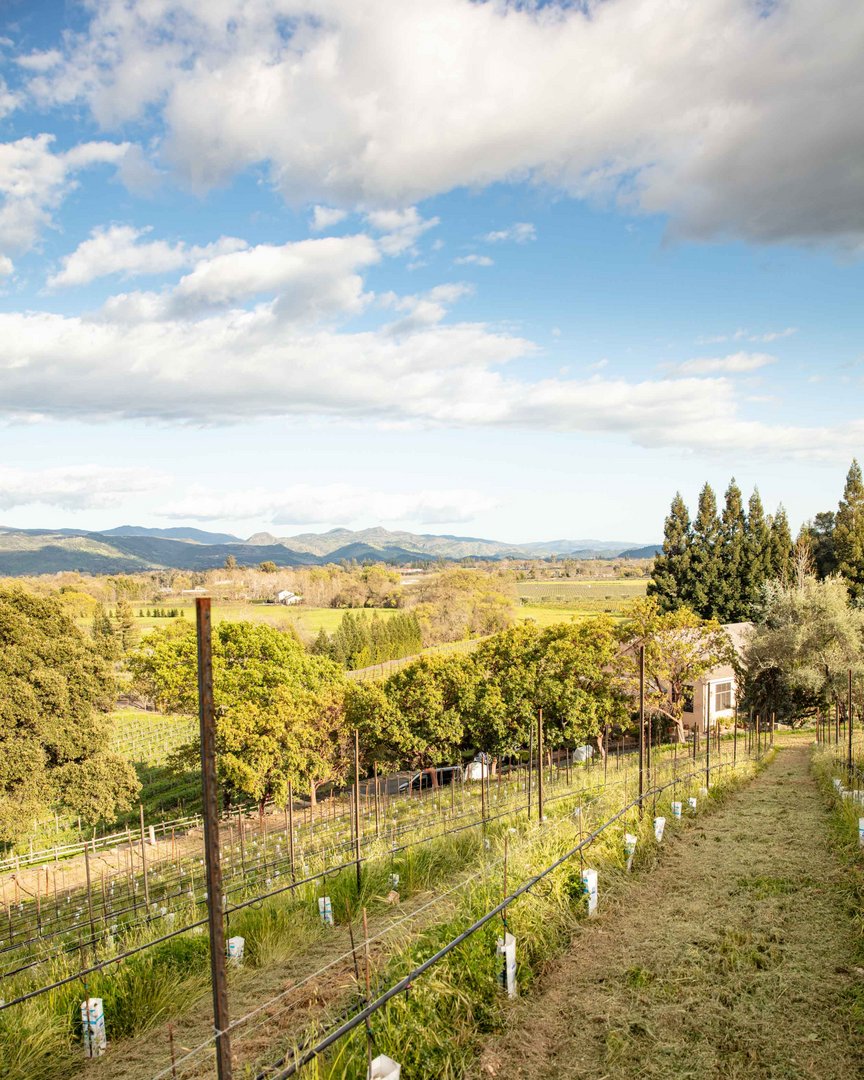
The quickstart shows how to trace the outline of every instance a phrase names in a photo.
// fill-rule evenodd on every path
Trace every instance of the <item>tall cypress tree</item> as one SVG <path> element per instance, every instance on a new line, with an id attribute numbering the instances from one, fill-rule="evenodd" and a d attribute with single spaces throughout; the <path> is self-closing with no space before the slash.
<path id="1" fill-rule="evenodd" d="M 745 616 L 749 614 L 753 606 L 760 598 L 762 585 L 771 575 L 771 532 L 765 517 L 763 506 L 758 489 L 754 489 L 749 501 L 746 527 L 744 579 Z"/>
<path id="2" fill-rule="evenodd" d="M 746 563 L 746 526 L 742 494 L 733 477 L 726 490 L 720 529 L 720 546 L 721 598 L 718 616 L 723 622 L 741 621 L 747 608 L 745 593 L 746 589 L 745 573 Z"/>
<path id="3" fill-rule="evenodd" d="M 789 523 L 785 510 L 781 504 L 773 517 L 769 518 L 770 536 L 770 551 L 769 568 L 771 577 L 787 581 L 791 579 L 793 563 L 793 545 Z"/>
<path id="4" fill-rule="evenodd" d="M 704 618 L 716 617 L 722 605 L 719 550 L 720 524 L 717 515 L 716 497 L 710 485 L 706 483 L 700 493 L 697 514 L 693 522 L 689 566 L 689 583 L 686 599 L 695 612 Z"/>
<path id="5" fill-rule="evenodd" d="M 851 594 L 857 599 L 864 597 L 864 481 L 858 461 L 854 458 L 847 475 L 844 491 L 836 516 L 834 528 L 834 546 L 839 572 L 847 581 Z"/>
<path id="6" fill-rule="evenodd" d="M 652 578 L 648 586 L 648 594 L 657 598 L 662 610 L 671 612 L 686 601 L 688 591 L 691 529 L 688 510 L 679 491 L 674 498 L 664 524 L 664 539 L 662 552 L 656 556 L 652 571 Z"/>

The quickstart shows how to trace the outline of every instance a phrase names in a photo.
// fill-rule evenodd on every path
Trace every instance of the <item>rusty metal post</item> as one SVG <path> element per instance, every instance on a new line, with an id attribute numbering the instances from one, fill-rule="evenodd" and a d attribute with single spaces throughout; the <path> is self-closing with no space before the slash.
<path id="1" fill-rule="evenodd" d="M 733 744 L 733 770 L 737 765 L 737 742 L 738 720 L 738 704 L 736 699 L 734 710 Z"/>
<path id="2" fill-rule="evenodd" d="M 533 749 L 534 729 L 533 722 L 529 726 L 529 755 L 527 777 L 527 816 L 530 821 L 532 814 L 532 802 L 533 794 L 532 790 L 533 784 Z"/>
<path id="3" fill-rule="evenodd" d="M 360 800 L 359 751 L 359 731 L 355 728 L 354 735 L 354 798 L 353 802 L 354 822 L 354 842 L 355 850 L 357 890 L 359 899 L 361 888 L 361 851 L 360 828 Z"/>
<path id="4" fill-rule="evenodd" d="M 706 722 L 705 743 L 706 751 L 705 774 L 705 780 L 706 788 L 710 788 L 710 755 L 711 733 L 710 725 L 711 713 L 711 702 L 712 686 L 709 681 L 706 688 L 707 695 L 706 700 Z"/>
<path id="5" fill-rule="evenodd" d="M 643 643 L 639 651 L 639 722 L 638 745 L 638 766 L 639 772 L 638 783 L 639 805 L 639 816 L 642 817 L 643 811 L 642 803 L 644 792 L 644 739 L 645 717 L 645 651 Z"/>
<path id="6" fill-rule="evenodd" d="M 538 821 L 542 824 L 544 817 L 543 813 L 544 805 L 543 760 L 544 747 L 543 740 L 543 720 L 542 707 L 538 711 L 537 739 L 538 753 L 537 757 L 538 761 Z"/>
<path id="7" fill-rule="evenodd" d="M 848 762 L 849 783 L 850 787 L 854 787 L 853 768 L 853 712 L 852 689 L 852 670 L 848 668 L 847 695 Z"/>
<path id="8" fill-rule="evenodd" d="M 215 725 L 212 667 L 210 598 L 200 597 L 196 599 L 199 709 L 207 889 L 207 905 L 210 941 L 210 953 L 217 1069 L 218 1080 L 231 1080 L 232 1075 L 226 971 L 226 949 L 223 919 L 223 895 L 218 826 L 219 814 L 216 766 Z"/>
<path id="9" fill-rule="evenodd" d="M 92 895 L 92 888 L 89 855 L 86 845 L 84 851 L 88 914 L 91 938 L 91 945 L 94 961 L 96 960 L 96 935 L 93 908 Z"/>
<path id="10" fill-rule="evenodd" d="M 289 780 L 288 787 L 288 811 L 289 833 L 289 850 L 290 870 L 292 881 L 296 880 L 295 875 L 295 849 L 294 830 L 293 785 Z"/>

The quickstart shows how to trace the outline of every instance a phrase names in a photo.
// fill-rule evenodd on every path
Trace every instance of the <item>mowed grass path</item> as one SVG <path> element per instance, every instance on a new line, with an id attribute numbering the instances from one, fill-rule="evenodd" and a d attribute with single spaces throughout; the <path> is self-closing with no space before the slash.
<path id="1" fill-rule="evenodd" d="M 864 973 L 856 965 L 850 877 L 830 849 L 828 812 L 809 771 L 809 749 L 797 744 L 781 750 L 766 771 L 693 829 L 671 837 L 656 869 L 641 876 L 581 934 L 572 952 L 547 975 L 541 996 L 517 1004 L 508 1033 L 488 1044 L 473 1076 L 503 1080 L 589 1078 L 695 1080 L 721 1077 L 725 1080 L 845 1080 L 864 1076 L 864 1035 L 853 1019 L 853 998 L 864 999 Z"/>

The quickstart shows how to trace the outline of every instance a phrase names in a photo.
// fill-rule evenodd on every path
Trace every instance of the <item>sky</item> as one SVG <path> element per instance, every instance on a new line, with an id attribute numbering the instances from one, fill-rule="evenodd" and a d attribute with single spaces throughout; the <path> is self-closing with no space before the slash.
<path id="1" fill-rule="evenodd" d="M 858 0 L 598 0 L 537 3 L 521 0 L 0 0 L 0 524 L 16 527 L 199 526 L 241 535 L 372 526 L 523 541 L 570 537 L 655 542 L 676 489 L 692 509 L 706 480 L 721 495 L 733 475 L 747 496 L 756 485 L 769 512 L 784 504 L 794 526 L 838 502 L 850 460 L 864 451 L 864 9 Z"/>

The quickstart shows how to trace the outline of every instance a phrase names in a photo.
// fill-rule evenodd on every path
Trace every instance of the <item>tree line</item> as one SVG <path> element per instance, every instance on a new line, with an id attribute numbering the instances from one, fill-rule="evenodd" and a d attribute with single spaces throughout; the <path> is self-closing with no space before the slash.
<path id="1" fill-rule="evenodd" d="M 399 659 L 420 652 L 423 647 L 422 629 L 416 615 L 412 612 L 402 612 L 383 619 L 376 613 L 370 618 L 361 613 L 347 611 L 342 617 L 336 631 L 330 634 L 322 627 L 310 649 L 314 655 L 329 657 L 348 670 L 355 670 L 391 660 Z"/>
<path id="2" fill-rule="evenodd" d="M 308 653 L 294 637 L 269 626 L 246 623 L 219 623 L 213 631 L 213 662 L 220 780 L 227 798 L 286 801 L 289 787 L 314 799 L 322 784 L 344 782 L 350 773 L 352 732 L 358 730 L 364 768 L 425 768 L 461 762 L 481 750 L 498 759 L 523 751 L 541 708 L 549 750 L 596 740 L 602 751 L 605 731 L 619 733 L 632 729 L 638 697 L 638 644 L 645 644 L 647 708 L 657 719 L 656 729 L 683 735 L 682 719 L 687 688 L 713 666 L 731 660 L 731 642 L 716 622 L 704 622 L 687 609 L 665 614 L 652 598 L 634 602 L 627 619 L 618 625 L 605 616 L 541 628 L 526 622 L 492 634 L 469 655 L 423 655 L 384 680 L 357 684 L 346 681 L 343 669 L 330 657 Z M 161 710 L 194 714 L 197 704 L 195 632 L 191 626 L 179 623 L 151 632 L 130 658 L 135 693 Z M 175 755 L 174 768 L 194 769 L 200 750 L 192 743 Z"/>
<path id="3" fill-rule="evenodd" d="M 757 489 L 751 495 L 745 512 L 741 490 L 733 478 L 727 488 L 723 509 L 718 513 L 717 499 L 711 485 L 706 483 L 700 492 L 696 516 L 692 520 L 680 492 L 675 495 L 664 524 L 663 550 L 656 557 L 648 590 L 663 610 L 671 611 L 685 605 L 702 617 L 727 623 L 750 619 L 766 581 L 789 578 L 793 564 L 793 544 L 787 515 L 781 504 L 774 515 L 766 515 Z"/>

